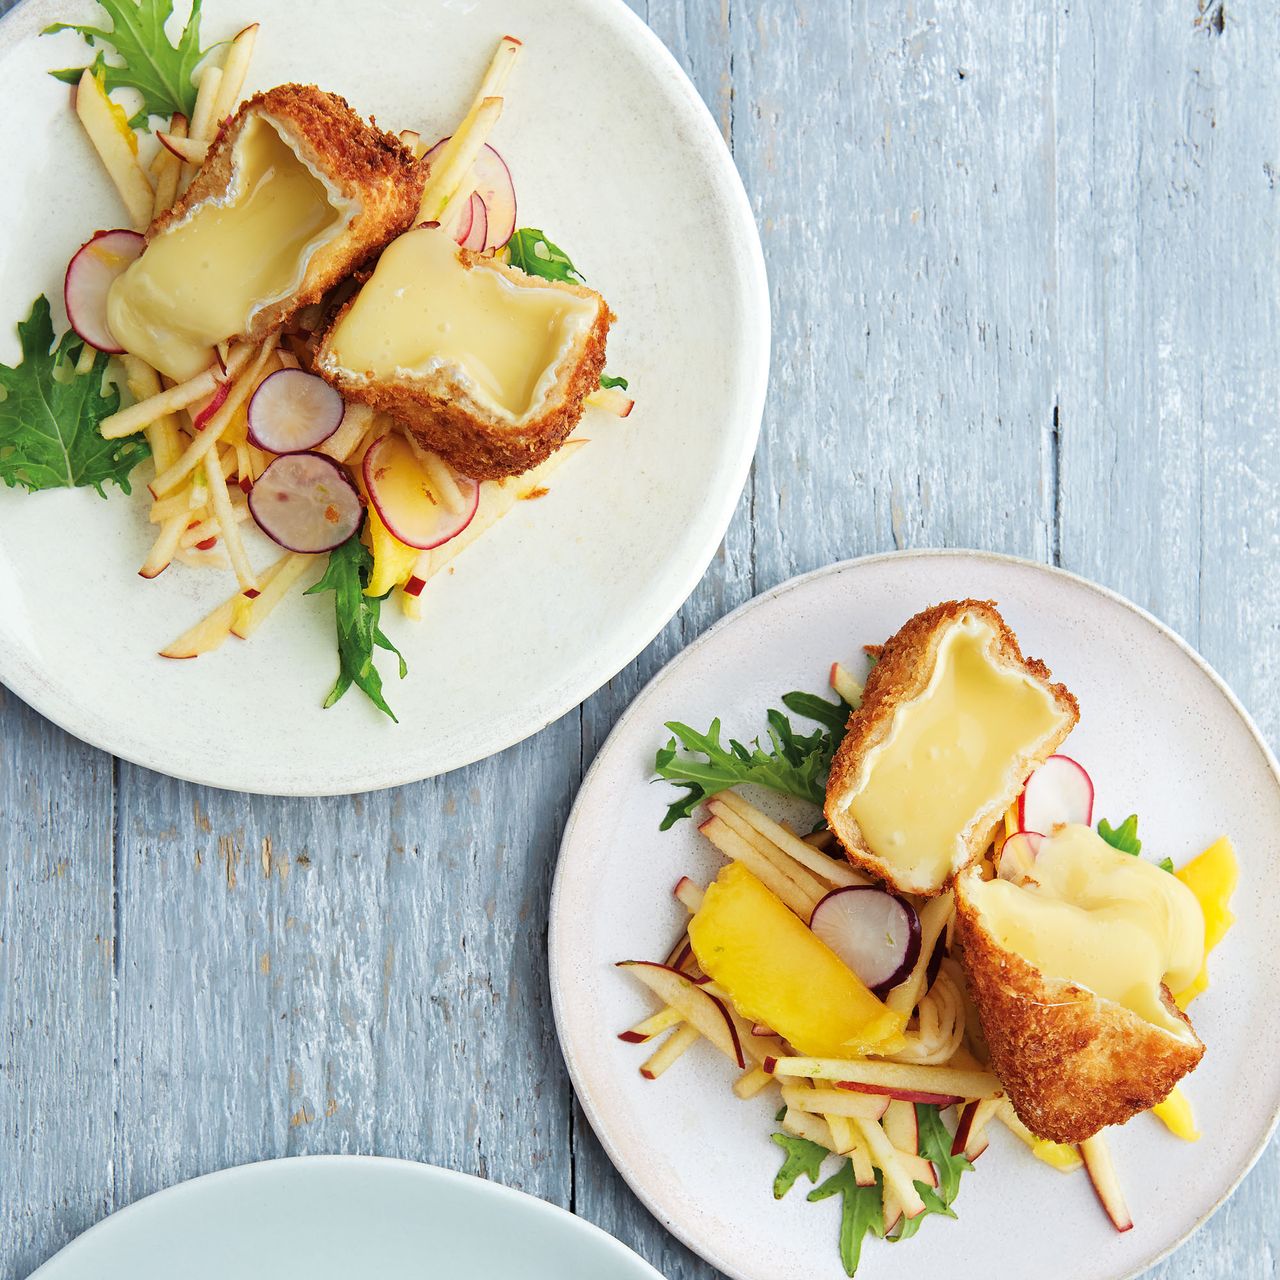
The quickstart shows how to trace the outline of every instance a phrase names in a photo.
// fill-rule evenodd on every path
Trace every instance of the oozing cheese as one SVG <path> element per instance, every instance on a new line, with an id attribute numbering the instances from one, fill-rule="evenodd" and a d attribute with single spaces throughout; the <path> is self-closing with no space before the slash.
<path id="1" fill-rule="evenodd" d="M 966 890 L 990 933 L 1002 947 L 1023 957 L 1045 976 L 1074 983 L 1120 1005 L 1178 1036 L 1190 1036 L 1186 1026 L 1166 1009 L 1159 990 L 1162 982 L 1178 992 L 1198 974 L 1204 956 L 1205 920 L 1196 897 L 1180 880 L 1150 862 L 1115 850 L 1088 827 L 1068 824 L 1043 841 L 1031 872 L 1032 878 L 1021 884 L 1000 880 L 972 883 Z"/>
<path id="2" fill-rule="evenodd" d="M 994 663 L 990 651 L 997 638 L 988 621 L 967 613 L 947 630 L 938 646 L 935 668 L 922 694 L 897 708 L 884 741 L 867 753 L 856 787 L 852 788 L 847 806 L 871 852 L 900 869 L 904 877 L 941 884 L 963 848 L 963 832 L 1002 799 L 1012 763 L 1044 740 L 1060 720 L 1052 695 L 1023 671 Z"/>
<path id="3" fill-rule="evenodd" d="M 198 203 L 186 216 L 153 238 L 137 261 L 115 281 L 108 298 L 108 324 L 120 345 L 171 377 L 184 380 L 210 365 L 214 344 L 246 332 L 258 311 L 298 290 L 316 250 L 344 230 L 353 212 L 349 203 L 304 162 L 266 116 L 250 116 L 233 147 L 231 178 L 225 195 Z"/>
<path id="4" fill-rule="evenodd" d="M 464 266 L 453 241 L 440 229 L 420 227 L 403 234 L 384 251 L 373 274 L 326 341 L 324 363 L 370 379 L 443 375 L 457 382 L 484 408 L 506 420 L 520 421 L 537 409 L 555 383 L 557 367 L 573 342 L 595 321 L 597 302 L 550 284 L 522 285 L 485 262 Z"/>

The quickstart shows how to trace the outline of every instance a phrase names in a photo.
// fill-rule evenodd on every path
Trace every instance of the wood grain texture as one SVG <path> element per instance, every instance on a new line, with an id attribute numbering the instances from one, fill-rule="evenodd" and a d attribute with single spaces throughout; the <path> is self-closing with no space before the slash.
<path id="1" fill-rule="evenodd" d="M 692 76 L 733 150 L 762 230 L 774 313 L 772 383 L 758 460 L 724 544 L 693 596 L 642 656 L 582 706 L 531 741 L 441 780 L 348 800 L 270 800 L 209 791 L 110 761 L 0 693 L 0 1278 L 17 1280 L 93 1220 L 145 1193 L 229 1163 L 303 1152 L 374 1152 L 429 1161 L 494 1178 L 574 1208 L 633 1246 L 672 1280 L 707 1280 L 717 1274 L 664 1233 L 621 1183 L 574 1106 L 551 1028 L 544 949 L 548 891 L 558 837 L 584 768 L 642 683 L 720 615 L 792 574 L 859 553 L 906 546 L 973 545 L 1055 561 L 1126 592 L 1195 642 L 1240 693 L 1273 743 L 1280 737 L 1280 496 L 1278 224 L 1280 12 L 1257 1 L 1039 4 L 1014 0 L 996 20 L 975 0 L 879 5 L 860 0 L 631 0 Z M 1280 1151 L 1273 1147 L 1225 1209 L 1152 1277 L 1271 1278 L 1280 1249 Z"/>
<path id="2" fill-rule="evenodd" d="M 0 1016 L 0 1275 L 23 1276 L 116 1205 L 115 1130 L 118 1082 L 115 1074 L 113 796 L 111 759 L 53 727 L 0 686 Z"/>

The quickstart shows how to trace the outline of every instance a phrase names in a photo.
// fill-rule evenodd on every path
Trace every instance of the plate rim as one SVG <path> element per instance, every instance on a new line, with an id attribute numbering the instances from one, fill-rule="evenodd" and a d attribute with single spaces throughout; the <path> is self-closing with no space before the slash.
<path id="1" fill-rule="evenodd" d="M 442 1166 L 397 1157 L 349 1153 L 325 1153 L 270 1158 L 238 1164 L 188 1178 L 139 1198 L 110 1213 L 80 1233 L 44 1262 L 30 1275 L 30 1280 L 39 1280 L 57 1264 L 64 1264 L 69 1256 L 93 1247 L 96 1239 L 124 1218 L 131 1220 L 156 1207 L 153 1203 L 198 1195 L 208 1183 L 247 1179 L 274 1167 L 286 1178 L 299 1166 L 342 1165 L 358 1170 L 372 1166 L 393 1168 L 425 1182 L 459 1185 L 501 1202 L 516 1203 L 547 1218 L 572 1221 L 572 1230 L 581 1230 L 614 1252 L 620 1260 L 640 1266 L 640 1274 L 649 1273 L 658 1280 L 663 1278 L 645 1258 L 593 1222 L 553 1202 L 499 1182 Z"/>
<path id="2" fill-rule="evenodd" d="M 41 667 L 0 639 L 0 683 L 38 714 L 78 740 L 130 764 L 185 782 L 245 794 L 306 798 L 366 794 L 436 778 L 484 760 L 529 739 L 583 703 L 637 658 L 679 611 L 705 575 L 731 523 L 750 474 L 761 433 L 772 359 L 772 314 L 767 271 L 759 227 L 730 147 L 693 81 L 661 38 L 622 0 L 578 0 L 618 32 L 685 103 L 691 130 L 691 145 L 723 194 L 725 214 L 735 224 L 744 270 L 744 305 L 739 344 L 757 354 L 750 377 L 742 380 L 746 427 L 723 463 L 724 482 L 702 505 L 711 515 L 703 540 L 690 546 L 684 572 L 675 576 L 660 605 L 622 631 L 611 655 L 572 684 L 565 679 L 554 685 L 542 711 L 526 723 L 514 722 L 500 732 L 489 732 L 449 762 L 424 772 L 420 765 L 397 767 L 405 742 L 390 742 L 377 758 L 381 766 L 354 791 L 338 776 L 325 776 L 318 784 L 304 780 L 270 779 L 270 787 L 256 781 L 252 764 L 244 760 L 221 777 L 210 776 L 197 767 L 178 768 L 167 760 L 161 742 L 148 758 L 143 746 L 118 738 L 113 725 L 75 727 L 85 698 L 64 697 L 41 680 Z M 43 0 L 20 0 L 0 18 L 0 52 L 34 36 L 33 17 Z"/>
<path id="3" fill-rule="evenodd" d="M 553 1018 L 557 1039 L 576 1099 L 611 1164 L 647 1210 L 663 1228 L 704 1260 L 734 1280 L 759 1280 L 733 1266 L 672 1221 L 640 1182 L 605 1128 L 594 1099 L 586 1095 L 577 1063 L 567 1050 L 563 1009 L 566 999 L 559 956 L 561 943 L 561 903 L 568 849 L 582 815 L 582 799 L 596 773 L 650 690 L 741 618 L 816 579 L 836 576 L 865 565 L 921 559 L 967 560 L 1027 569 L 1075 584 L 1135 614 L 1176 647 L 1205 674 L 1247 730 L 1280 791 L 1280 763 L 1243 703 L 1213 666 L 1178 633 L 1147 610 L 1111 588 L 1059 566 L 1011 554 L 968 548 L 939 547 L 886 551 L 842 560 L 793 576 L 744 602 L 695 638 L 647 681 L 618 719 L 597 752 L 578 789 L 559 845 L 548 910 L 548 970 Z M 1115 1280 L 1135 1280 L 1186 1243 L 1228 1201 L 1268 1147 L 1280 1124 L 1280 1099 L 1278 1095 L 1259 1142 L 1212 1205 L 1171 1243 L 1160 1247 Z"/>

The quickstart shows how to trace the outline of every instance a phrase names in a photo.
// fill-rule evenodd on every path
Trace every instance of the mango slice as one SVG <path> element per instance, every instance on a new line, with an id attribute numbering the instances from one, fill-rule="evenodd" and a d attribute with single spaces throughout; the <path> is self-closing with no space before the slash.
<path id="1" fill-rule="evenodd" d="M 363 593 L 371 597 L 381 597 L 393 588 L 407 582 L 422 552 L 399 541 L 387 528 L 379 516 L 376 507 L 370 502 L 367 508 L 367 526 L 370 548 L 374 562 L 369 584 Z"/>
<path id="2" fill-rule="evenodd" d="M 1175 1087 L 1165 1099 L 1151 1108 L 1153 1114 L 1162 1121 L 1174 1135 L 1187 1141 L 1197 1141 L 1201 1135 L 1198 1129 L 1190 1102 L 1178 1087 Z"/>
<path id="3" fill-rule="evenodd" d="M 1193 892 L 1200 904 L 1205 918 L 1205 960 L 1198 975 L 1188 987 L 1175 995 L 1176 1004 L 1184 1011 L 1193 999 L 1209 986 L 1207 956 L 1223 938 L 1236 919 L 1228 906 L 1239 879 L 1239 865 L 1231 840 L 1224 835 L 1174 874 Z"/>
<path id="4" fill-rule="evenodd" d="M 707 889 L 702 906 L 689 923 L 689 938 L 700 967 L 728 994 L 740 1015 L 766 1024 L 790 1042 L 800 1054 L 821 1057 L 854 1058 L 869 1052 L 892 1052 L 901 1045 L 905 1016 L 888 1009 L 824 943 L 771 891 L 739 863 L 730 862 Z"/>

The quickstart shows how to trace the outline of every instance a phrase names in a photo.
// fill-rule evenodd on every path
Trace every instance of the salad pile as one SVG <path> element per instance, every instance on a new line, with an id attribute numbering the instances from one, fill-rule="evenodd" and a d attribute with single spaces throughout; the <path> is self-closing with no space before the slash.
<path id="1" fill-rule="evenodd" d="M 657 997 L 659 1009 L 622 1033 L 623 1042 L 653 1047 L 639 1072 L 656 1081 L 693 1045 L 705 1040 L 739 1070 L 732 1089 L 742 1101 L 770 1095 L 771 1139 L 783 1153 L 772 1191 L 779 1200 L 807 1178 L 811 1203 L 839 1197 L 838 1253 L 846 1274 L 855 1275 L 867 1234 L 894 1243 L 911 1238 L 930 1216 L 954 1218 L 962 1177 L 988 1147 L 992 1121 L 1010 1130 L 1039 1159 L 1065 1174 L 1084 1168 L 1118 1231 L 1133 1225 L 1107 1144 L 1100 1133 L 1076 1146 L 1039 1139 L 1022 1124 L 991 1070 L 980 1024 L 953 946 L 954 902 L 950 891 L 929 899 L 893 893 L 851 868 L 820 815 L 828 769 L 861 693 L 861 684 L 839 663 L 830 672 L 836 701 L 800 692 L 783 695 L 784 710 L 768 711 L 766 733 L 754 742 L 725 741 L 719 719 L 703 731 L 675 721 L 655 761 L 656 774 L 682 788 L 661 822 L 664 830 L 702 810 L 699 830 L 728 862 L 707 888 L 684 876 L 673 890 L 690 920 L 663 961 L 623 961 L 620 966 Z M 1031 776 L 987 853 L 988 874 L 1015 874 L 1031 831 L 1093 821 L 1093 781 L 1077 761 L 1056 754 Z M 1159 864 L 1190 887 L 1205 913 L 1207 951 L 1219 942 L 1232 923 L 1229 900 L 1238 875 L 1234 852 L 1224 837 L 1177 871 L 1167 858 Z M 1152 1111 L 1178 1138 L 1199 1138 L 1188 1097 L 1178 1088 Z M 1141 856 L 1136 814 L 1116 825 L 1100 818 L 1095 829 L 1114 849 Z M 792 822 L 780 821 L 739 789 L 745 787 L 776 813 L 782 796 Z M 1190 990 L 1176 994 L 1183 1008 L 1208 985 L 1205 972 Z M 696 955 L 716 956 L 717 980 L 703 972 Z M 798 732 L 787 712 L 815 723 L 812 732 Z"/>
<path id="2" fill-rule="evenodd" d="M 425 584 L 519 501 L 543 497 L 548 474 L 586 442 L 579 437 L 523 476 L 480 482 L 458 473 L 387 416 L 349 402 L 308 368 L 318 330 L 349 284 L 261 342 L 222 343 L 214 366 L 177 386 L 115 342 L 107 322 L 107 290 L 144 249 L 146 228 L 181 196 L 240 99 L 260 27 L 255 23 L 215 46 L 202 45 L 200 1 L 174 40 L 166 32 L 172 0 L 101 0 L 104 23 L 55 23 L 45 34 L 74 29 L 96 50 L 91 63 L 50 73 L 75 87 L 74 110 L 122 200 L 132 225 L 98 232 L 71 255 L 62 290 L 70 328 L 58 335 L 48 296 L 38 296 L 17 326 L 22 358 L 0 372 L 0 480 L 29 492 L 90 486 L 105 498 L 109 484 L 130 495 L 143 467 L 155 540 L 138 573 L 152 580 L 173 566 L 231 572 L 235 588 L 219 606 L 160 651 L 165 658 L 193 658 L 233 637 L 248 639 L 296 585 L 333 599 L 338 673 L 323 705 L 332 706 L 354 685 L 393 720 L 375 657 L 380 649 L 392 655 L 402 679 L 408 666 L 384 630 L 380 607 L 394 594 L 405 616 L 420 617 Z M 504 36 L 473 105 L 453 131 L 432 145 L 407 129 L 399 139 L 428 168 L 441 224 L 460 246 L 546 280 L 583 282 L 570 257 L 538 229 L 517 226 L 515 188 L 506 161 L 486 140 L 502 108 L 500 90 L 520 51 L 520 40 Z M 624 378 L 605 375 L 586 402 L 623 418 L 631 411 Z M 277 558 L 263 565 L 259 552 L 274 545 Z"/>

